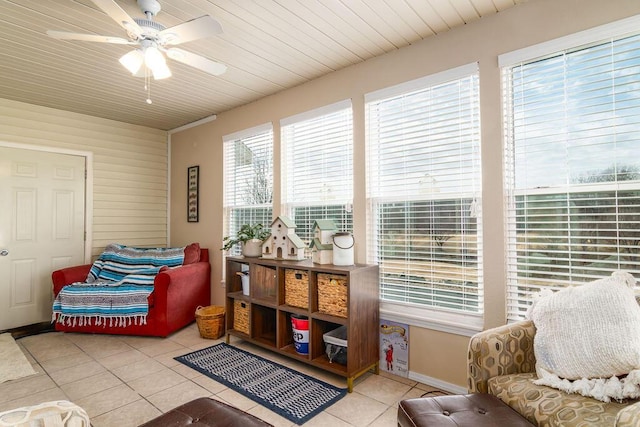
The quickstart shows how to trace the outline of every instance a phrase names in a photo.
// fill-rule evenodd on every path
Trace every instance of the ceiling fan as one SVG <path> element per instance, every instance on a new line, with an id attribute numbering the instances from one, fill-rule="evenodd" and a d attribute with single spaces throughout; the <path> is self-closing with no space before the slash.
<path id="1" fill-rule="evenodd" d="M 113 0 L 90 0 L 110 17 L 126 30 L 128 39 L 116 37 L 48 30 L 46 35 L 58 39 L 132 45 L 137 47 L 120 58 L 120 63 L 135 76 L 148 78 L 150 72 L 155 80 L 163 79 L 171 76 L 171 72 L 166 63 L 164 54 L 169 58 L 200 70 L 215 76 L 223 74 L 228 69 L 225 65 L 173 46 L 194 40 L 214 36 L 222 33 L 222 28 L 219 22 L 209 15 L 202 16 L 175 26 L 167 28 L 152 19 L 160 12 L 161 7 L 157 0 L 137 0 L 138 5 L 144 14 L 146 18 L 132 18 Z"/>

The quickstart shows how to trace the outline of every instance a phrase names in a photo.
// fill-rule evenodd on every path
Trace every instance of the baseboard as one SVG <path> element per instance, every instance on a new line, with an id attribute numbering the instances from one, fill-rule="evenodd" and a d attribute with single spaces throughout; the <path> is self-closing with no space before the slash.
<path id="1" fill-rule="evenodd" d="M 431 377 L 421 374 L 409 371 L 408 375 L 409 379 L 411 379 L 430 386 L 446 391 L 453 394 L 468 394 L 467 388 L 440 380 L 436 378 Z"/>

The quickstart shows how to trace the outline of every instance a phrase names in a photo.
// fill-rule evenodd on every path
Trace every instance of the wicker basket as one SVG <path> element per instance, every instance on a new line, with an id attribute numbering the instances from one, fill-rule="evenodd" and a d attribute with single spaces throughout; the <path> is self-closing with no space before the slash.
<path id="1" fill-rule="evenodd" d="M 242 332 L 248 335 L 250 331 L 249 330 L 249 315 L 250 303 L 239 300 L 234 300 L 234 329 L 237 331 Z"/>
<path id="2" fill-rule="evenodd" d="M 309 277 L 308 272 L 300 270 L 286 269 L 285 272 L 285 304 L 296 307 L 308 309 L 309 283 Z"/>
<path id="3" fill-rule="evenodd" d="M 318 310 L 322 313 L 345 318 L 347 317 L 347 277 L 345 276 L 328 274 L 324 273 L 319 273 L 317 277 L 318 285 Z"/>
<path id="4" fill-rule="evenodd" d="M 195 314 L 196 320 L 199 331 L 202 338 L 213 339 L 217 339 L 224 335 L 225 331 L 225 311 L 224 307 L 218 306 L 212 306 L 202 307 L 200 306 L 196 309 Z"/>

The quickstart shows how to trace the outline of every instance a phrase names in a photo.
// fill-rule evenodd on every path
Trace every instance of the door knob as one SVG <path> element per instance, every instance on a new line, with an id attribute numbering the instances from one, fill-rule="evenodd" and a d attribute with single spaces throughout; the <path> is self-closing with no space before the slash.
<path id="1" fill-rule="evenodd" d="M 0 251 L 0 256 L 7 256 L 9 255 L 9 251 L 5 249 L 1 250 Z"/>

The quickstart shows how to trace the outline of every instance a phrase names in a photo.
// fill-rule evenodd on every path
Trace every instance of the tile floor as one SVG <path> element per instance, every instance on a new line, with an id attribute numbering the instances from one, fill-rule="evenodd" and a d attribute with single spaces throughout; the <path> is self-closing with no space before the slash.
<path id="1" fill-rule="evenodd" d="M 24 337 L 16 340 L 38 373 L 29 377 L 0 384 L 0 412 L 52 400 L 69 400 L 83 407 L 89 415 L 94 427 L 115 426 L 119 427 L 136 426 L 193 399 L 204 396 L 224 401 L 271 423 L 276 426 L 295 426 L 291 422 L 223 385 L 174 360 L 173 357 L 212 345 L 223 340 L 209 340 L 200 338 L 196 325 L 192 324 L 167 338 L 160 338 L 60 333 L 54 332 Z M 326 426 L 339 427 L 357 426 L 396 427 L 397 404 L 401 399 L 421 396 L 434 388 L 406 379 L 383 373 L 379 375 L 368 373 L 355 380 L 354 391 L 306 423 L 305 427 Z M 341 387 L 347 387 L 344 379 L 233 338 L 233 344 Z"/>

